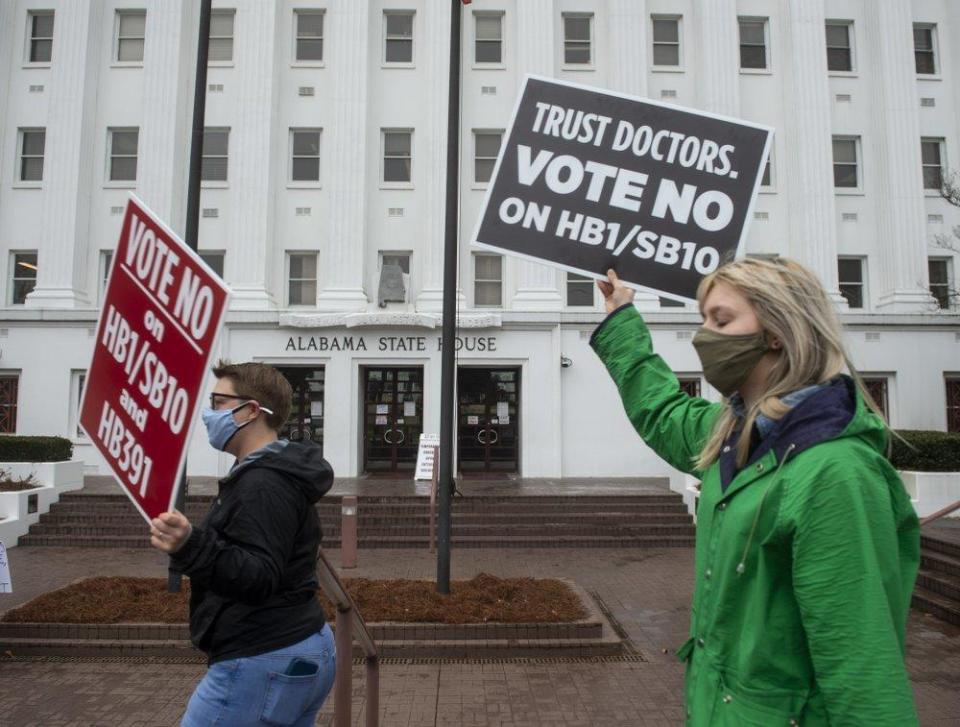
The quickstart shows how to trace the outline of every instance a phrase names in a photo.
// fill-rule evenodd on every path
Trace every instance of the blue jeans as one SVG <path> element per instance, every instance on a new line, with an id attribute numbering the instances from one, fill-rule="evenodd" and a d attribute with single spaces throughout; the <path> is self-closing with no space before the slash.
<path id="1" fill-rule="evenodd" d="M 260 655 L 222 661 L 211 665 L 192 695 L 181 723 L 181 727 L 209 727 L 213 725 L 240 727 L 259 725 L 275 725 L 305 727 L 314 725 L 316 716 L 333 686 L 335 674 L 335 644 L 330 626 L 326 624 L 320 632 L 299 643 Z M 304 675 L 292 676 L 285 674 L 293 659 L 298 657 L 312 663 L 299 665 L 298 673 L 309 672 Z M 316 669 L 311 675 L 313 665 Z"/>

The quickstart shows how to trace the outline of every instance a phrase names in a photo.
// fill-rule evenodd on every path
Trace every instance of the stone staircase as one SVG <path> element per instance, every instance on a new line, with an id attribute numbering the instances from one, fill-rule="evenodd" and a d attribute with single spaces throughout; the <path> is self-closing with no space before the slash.
<path id="1" fill-rule="evenodd" d="M 509 547 L 693 547 L 696 530 L 679 494 L 665 490 L 657 494 L 593 495 L 480 495 L 454 498 L 452 544 L 456 548 Z M 149 547 L 146 523 L 123 494 L 85 494 L 81 491 L 64 495 L 20 540 L 20 546 L 120 547 L 129 548 Z M 429 538 L 429 499 L 421 496 L 360 496 L 358 510 L 358 545 L 362 548 L 427 548 Z M 329 549 L 340 548 L 341 498 L 324 496 L 317 506 L 324 535 L 323 546 Z M 185 512 L 192 521 L 200 522 L 212 503 L 213 496 L 188 496 Z"/>
<path id="2" fill-rule="evenodd" d="M 960 544 L 925 534 L 921 536 L 921 564 L 911 605 L 918 610 L 926 612 L 953 624 L 960 625 Z"/>

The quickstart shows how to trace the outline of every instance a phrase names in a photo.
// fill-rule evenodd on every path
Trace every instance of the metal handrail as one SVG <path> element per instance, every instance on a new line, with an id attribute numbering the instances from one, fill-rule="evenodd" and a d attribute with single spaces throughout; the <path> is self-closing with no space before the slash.
<path id="1" fill-rule="evenodd" d="M 920 525 L 921 527 L 928 524 L 957 510 L 960 509 L 960 499 L 952 504 L 920 520 Z"/>
<path id="2" fill-rule="evenodd" d="M 379 658 L 376 644 L 366 624 L 322 549 L 318 553 L 318 579 L 323 592 L 333 603 L 336 609 L 335 635 L 336 647 L 336 674 L 334 686 L 334 727 L 350 727 L 352 703 L 352 655 L 354 634 L 365 654 L 366 668 L 366 727 L 377 727 L 379 723 Z"/>

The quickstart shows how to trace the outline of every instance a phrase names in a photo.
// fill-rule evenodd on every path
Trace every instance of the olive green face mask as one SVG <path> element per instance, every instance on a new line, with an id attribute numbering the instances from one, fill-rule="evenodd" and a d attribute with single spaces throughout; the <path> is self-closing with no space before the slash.
<path id="1" fill-rule="evenodd" d="M 705 380 L 727 397 L 738 391 L 765 353 L 771 349 L 763 332 L 741 335 L 731 335 L 718 333 L 701 327 L 694 337 L 692 343 L 701 361 Z"/>

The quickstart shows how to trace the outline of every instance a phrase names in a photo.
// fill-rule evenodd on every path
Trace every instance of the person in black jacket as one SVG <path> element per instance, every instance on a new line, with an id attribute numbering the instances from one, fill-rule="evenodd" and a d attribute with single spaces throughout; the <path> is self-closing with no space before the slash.
<path id="1" fill-rule="evenodd" d="M 242 727 L 246 725 L 311 725 L 331 688 L 335 673 L 335 646 L 317 598 L 316 560 L 321 534 L 315 503 L 332 486 L 333 472 L 315 443 L 278 440 L 278 431 L 290 414 L 292 394 L 288 381 L 273 367 L 260 363 L 220 364 L 212 370 L 218 379 L 203 417 L 211 445 L 236 457 L 235 465 L 219 483 L 219 493 L 204 521 L 195 527 L 178 511 L 164 513 L 152 521 L 151 545 L 170 554 L 172 567 L 191 578 L 190 631 L 192 643 L 208 655 L 208 670 L 192 695 L 181 723 L 185 727 L 220 724 Z"/>

